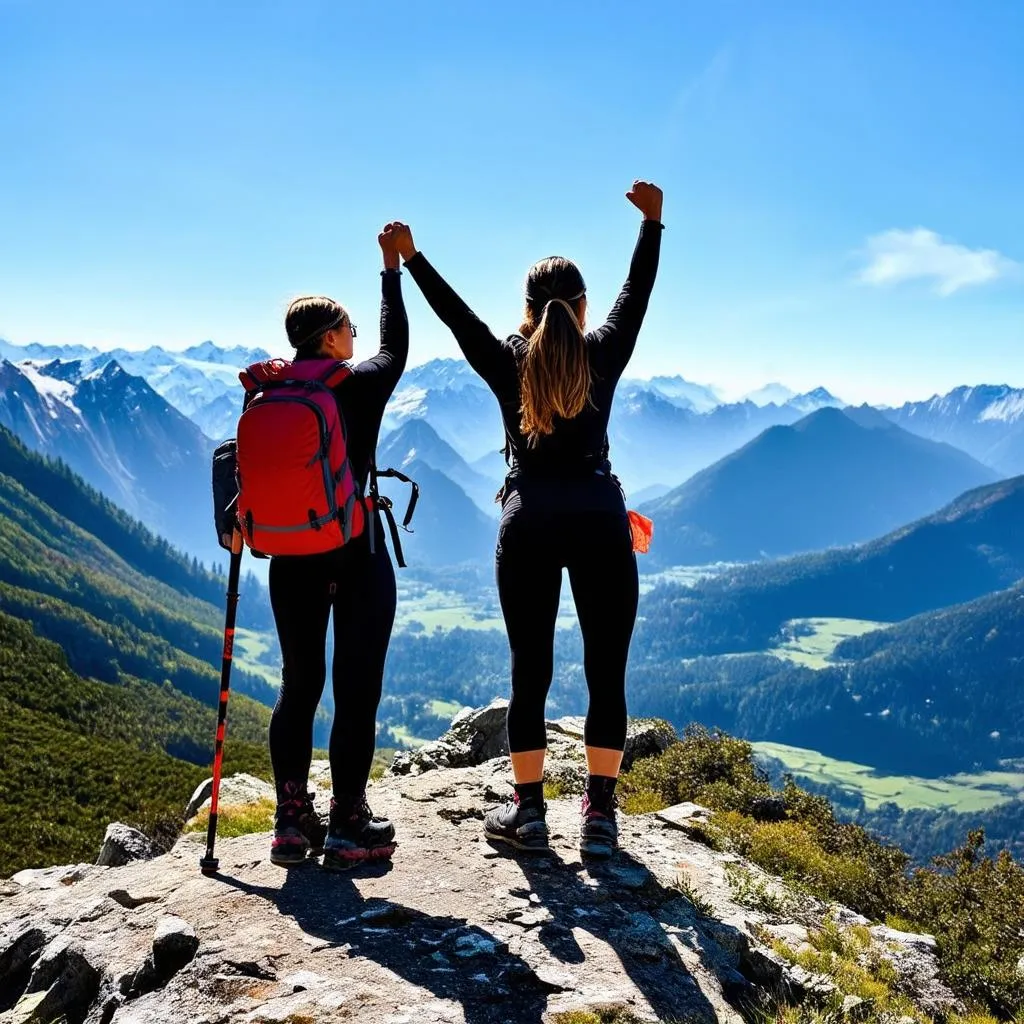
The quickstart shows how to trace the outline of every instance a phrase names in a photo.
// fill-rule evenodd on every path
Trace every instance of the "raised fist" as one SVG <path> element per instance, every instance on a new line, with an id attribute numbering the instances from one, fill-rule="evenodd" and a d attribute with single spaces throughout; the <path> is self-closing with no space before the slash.
<path id="1" fill-rule="evenodd" d="M 630 190 L 626 194 L 627 199 L 640 210 L 646 219 L 660 221 L 662 215 L 663 193 L 658 186 L 650 182 L 635 180 Z"/>

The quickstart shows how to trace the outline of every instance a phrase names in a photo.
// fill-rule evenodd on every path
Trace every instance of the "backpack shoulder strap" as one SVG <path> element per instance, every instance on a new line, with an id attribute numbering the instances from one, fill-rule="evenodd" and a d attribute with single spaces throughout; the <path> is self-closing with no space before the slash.
<path id="1" fill-rule="evenodd" d="M 239 373 L 239 379 L 246 391 L 251 392 L 257 391 L 266 384 L 275 380 L 281 379 L 292 364 L 288 361 L 280 359 L 273 359 L 266 361 L 254 363 L 243 370 Z"/>
<path id="2" fill-rule="evenodd" d="M 322 373 L 319 378 L 319 382 L 329 388 L 334 388 L 354 374 L 352 368 L 348 363 L 343 361 L 339 361 Z"/>

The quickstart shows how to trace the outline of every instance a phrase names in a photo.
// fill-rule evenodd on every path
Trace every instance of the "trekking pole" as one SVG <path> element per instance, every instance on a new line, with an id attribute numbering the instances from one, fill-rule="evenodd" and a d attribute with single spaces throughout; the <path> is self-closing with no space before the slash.
<path id="1" fill-rule="evenodd" d="M 211 799 L 205 856 L 200 859 L 200 867 L 203 875 L 213 875 L 218 871 L 219 862 L 214 853 L 218 814 L 218 805 L 223 755 L 223 748 L 226 729 L 226 716 L 232 660 L 237 605 L 239 597 L 239 579 L 243 548 L 241 532 L 236 528 L 232 533 L 226 605 L 224 641 L 217 726 L 216 730 Z"/>

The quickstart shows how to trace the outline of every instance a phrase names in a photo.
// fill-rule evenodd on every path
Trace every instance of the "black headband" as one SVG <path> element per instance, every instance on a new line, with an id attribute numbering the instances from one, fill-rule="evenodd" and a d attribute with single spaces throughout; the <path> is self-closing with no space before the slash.
<path id="1" fill-rule="evenodd" d="M 344 322 L 347 316 L 347 312 L 343 308 L 334 320 L 318 328 L 301 341 L 293 346 L 296 350 L 302 348 L 321 336 L 328 331 L 334 329 Z"/>
<path id="2" fill-rule="evenodd" d="M 586 292 L 585 283 L 582 288 L 577 294 L 567 297 L 553 295 L 550 289 L 543 286 L 537 286 L 538 291 L 544 294 L 539 294 L 533 293 L 528 287 L 526 291 L 526 297 L 527 301 L 533 303 L 542 301 L 547 302 L 559 298 L 564 301 L 571 302 L 577 301 L 585 296 Z"/>

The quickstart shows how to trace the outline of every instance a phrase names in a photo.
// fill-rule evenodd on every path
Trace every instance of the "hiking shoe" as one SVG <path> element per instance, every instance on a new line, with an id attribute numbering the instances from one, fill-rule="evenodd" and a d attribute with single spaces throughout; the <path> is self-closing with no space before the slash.
<path id="1" fill-rule="evenodd" d="M 391 858 L 396 848 L 394 827 L 389 820 L 373 815 L 364 794 L 356 804 L 347 809 L 332 799 L 328 834 L 324 846 L 323 867 L 329 870 L 340 871 L 347 870 L 362 863 Z"/>
<path id="2" fill-rule="evenodd" d="M 585 794 L 581 808 L 581 820 L 580 851 L 582 855 L 598 858 L 609 858 L 618 846 L 618 832 L 615 814 L 615 803 L 614 798 L 606 809 L 602 809 L 590 803 L 589 797 Z"/>
<path id="3" fill-rule="evenodd" d="M 275 825 L 270 857 L 271 863 L 280 866 L 288 866 L 303 863 L 308 855 L 316 857 L 322 853 L 327 828 L 323 820 L 315 810 L 313 800 L 314 794 L 309 793 L 299 783 L 289 782 L 284 785 L 285 799 L 278 804 L 275 816 Z"/>
<path id="4" fill-rule="evenodd" d="M 484 826 L 485 835 L 488 840 L 504 842 L 521 851 L 544 853 L 550 852 L 548 830 L 545 818 L 546 805 L 528 804 L 524 806 L 520 802 L 518 793 L 504 805 L 491 810 L 485 817 Z"/>

